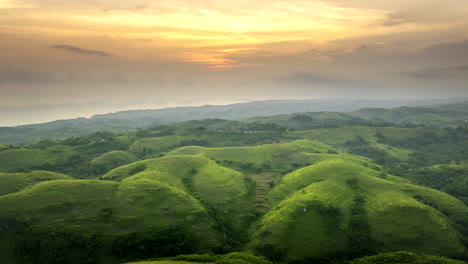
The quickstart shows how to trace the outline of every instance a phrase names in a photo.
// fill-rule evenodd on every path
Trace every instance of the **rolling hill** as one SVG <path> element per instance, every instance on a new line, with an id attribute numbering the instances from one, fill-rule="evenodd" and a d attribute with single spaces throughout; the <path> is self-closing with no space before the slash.
<path id="1" fill-rule="evenodd" d="M 406 106 L 442 106 L 446 109 L 451 109 L 449 105 L 460 101 L 464 99 L 426 100 L 364 100 L 342 99 L 313 99 L 309 100 L 278 100 L 262 101 L 225 105 L 210 105 L 194 107 L 180 107 L 163 109 L 143 110 L 132 110 L 106 114 L 96 115 L 90 118 L 80 118 L 54 121 L 40 124 L 25 125 L 14 127 L 0 127 L 0 144 L 23 144 L 32 142 L 39 139 L 52 138 L 65 138 L 106 131 L 124 131 L 158 125 L 171 124 L 192 120 L 213 119 L 219 119 L 238 120 L 252 117 L 299 113 L 304 112 L 332 111 L 337 112 L 348 112 L 366 108 L 378 107 L 391 108 Z M 456 109 L 461 108 L 457 105 Z"/>
<path id="2" fill-rule="evenodd" d="M 460 201 L 443 192 L 414 185 L 404 179 L 382 172 L 382 167 L 368 158 L 347 154 L 337 154 L 337 149 L 318 141 L 301 140 L 280 144 L 271 144 L 248 147 L 232 147 L 212 148 L 189 146 L 178 148 L 162 157 L 135 162 L 115 168 L 97 180 L 74 179 L 64 175 L 39 171 L 28 173 L 1 174 L 2 192 L 0 199 L 0 217 L 26 223 L 34 230 L 65 226 L 80 233 L 97 232 L 104 237 L 103 248 L 95 257 L 99 261 L 118 256 L 132 259 L 128 252 L 141 252 L 137 249 L 130 251 L 134 239 L 144 241 L 147 230 L 163 230 L 177 228 L 196 240 L 196 252 L 226 252 L 245 249 L 278 261 L 309 261 L 344 255 L 353 256 L 402 250 L 460 258 L 466 258 L 466 223 L 468 219 L 468 208 Z M 6 233 L 0 243 L 7 244 L 12 238 L 12 233 Z M 12 261 L 14 254 L 10 249 L 4 262 Z M 111 153 L 97 160 L 116 154 L 127 157 L 128 153 Z"/>
<path id="3" fill-rule="evenodd" d="M 466 103 L 459 103 L 461 104 L 446 105 L 434 108 L 424 107 L 404 107 L 391 109 L 377 108 L 367 108 L 351 112 L 350 115 L 367 120 L 376 122 L 380 120 L 397 124 L 411 124 L 416 126 L 429 127 L 443 127 L 461 125 L 466 125 L 468 118 L 468 112 L 461 110 L 461 109 L 466 108 Z"/>
<path id="4" fill-rule="evenodd" d="M 405 251 L 464 259 L 468 258 L 468 219 L 466 170 L 467 127 L 417 128 L 414 124 L 396 125 L 376 117 L 354 117 L 352 113 L 322 112 L 305 112 L 234 120 L 218 119 L 192 120 L 174 124 L 159 125 L 122 132 L 101 132 L 63 139 L 47 138 L 24 146 L 0 145 L 0 263 L 115 263 L 196 253 L 223 254 L 235 251 L 243 251 L 239 260 L 210 256 L 205 260 L 214 263 L 263 263 L 261 259 L 251 259 L 245 252 L 263 256 L 274 262 L 287 263 L 340 263 L 354 258 L 388 252 Z M 431 108 L 402 108 L 360 112 L 392 117 L 418 115 L 422 111 L 461 113 L 459 105 L 438 105 Z M 192 255 L 174 261 L 192 261 L 203 259 L 205 255 Z M 442 125 L 437 118 L 429 117 L 434 126 Z"/>

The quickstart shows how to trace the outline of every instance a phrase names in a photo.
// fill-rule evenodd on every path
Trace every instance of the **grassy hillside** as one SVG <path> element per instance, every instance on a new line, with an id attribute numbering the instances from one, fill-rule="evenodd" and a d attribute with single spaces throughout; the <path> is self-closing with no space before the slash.
<path id="1" fill-rule="evenodd" d="M 466 148 L 468 140 L 465 128 L 437 130 L 394 127 L 353 126 L 287 131 L 279 126 L 306 125 L 314 120 L 347 120 L 348 115 L 333 113 L 309 113 L 253 119 L 253 123 L 215 119 L 152 127 L 121 133 L 98 133 L 80 137 L 41 140 L 27 146 L 3 146 L 0 155 L 0 263 L 53 263 L 54 255 L 69 258 L 74 254 L 99 263 L 113 263 L 191 253 L 221 253 L 243 250 L 262 255 L 274 261 L 298 263 L 326 262 L 333 258 L 356 257 L 378 253 L 402 250 L 467 259 L 468 209 L 460 200 L 466 201 Z"/>
<path id="2" fill-rule="evenodd" d="M 267 255 L 276 252 L 276 257 L 288 260 L 323 258 L 344 254 L 348 255 L 407 249 L 411 251 L 457 256 L 459 257 L 467 253 L 460 239 L 460 231 L 456 227 L 456 222 L 468 216 L 468 209 L 461 202 L 447 194 L 405 183 L 397 182 L 391 178 L 382 179 L 379 172 L 355 163 L 338 159 L 325 161 L 298 170 L 284 176 L 281 182 L 270 192 L 269 197 L 273 207 L 260 222 L 251 244 L 252 247 Z"/>
<path id="3" fill-rule="evenodd" d="M 112 151 L 105 153 L 98 157 L 90 161 L 89 166 L 90 173 L 98 175 L 109 171 L 117 167 L 131 163 L 136 161 L 139 159 L 134 155 L 124 151 Z"/>
<path id="4" fill-rule="evenodd" d="M 13 149 L 2 151 L 0 153 L 0 168 L 4 171 L 14 170 L 21 169 L 27 169 L 37 167 L 54 162 L 59 163 L 64 163 L 71 157 L 76 154 L 73 150 L 65 146 L 55 146 L 43 150 L 39 149 Z"/>
<path id="5" fill-rule="evenodd" d="M 59 180 L 42 182 L 22 191 L 0 197 L 0 207 L 4 213 L 2 217 L 13 216 L 22 220 L 35 220 L 41 223 L 66 222 L 94 228 L 98 225 L 106 224 L 106 229 L 122 232 L 130 232 L 140 230 L 153 226 L 179 225 L 183 223 L 196 229 L 198 225 L 193 222 L 217 213 L 213 221 L 226 222 L 220 224 L 233 225 L 228 228 L 240 229 L 244 228 L 249 212 L 248 208 L 251 204 L 242 174 L 220 166 L 206 158 L 194 156 L 173 156 L 152 160 L 144 161 L 124 166 L 112 171 L 102 178 L 110 181 L 86 180 Z M 206 226 L 196 231 L 212 232 Z M 11 206 L 16 202 L 20 202 L 22 206 Z M 106 222 L 106 216 L 110 222 Z M 235 214 L 236 219 L 232 220 Z"/>
<path id="6" fill-rule="evenodd" d="M 45 171 L 34 171 L 27 173 L 0 173 L 0 196 L 6 195 L 20 191 L 37 183 L 45 181 L 62 180 L 68 180 L 72 179 L 71 177 L 61 174 Z"/>
<path id="7" fill-rule="evenodd" d="M 254 172 L 267 171 L 283 173 L 302 167 L 310 163 L 308 153 L 325 153 L 335 150 L 331 147 L 318 141 L 304 140 L 300 140 L 282 144 L 271 144 L 249 147 L 206 148 L 193 146 L 180 148 L 168 154 L 171 155 L 202 155 L 208 157 L 225 166 L 231 167 L 246 172 Z"/>
<path id="8" fill-rule="evenodd" d="M 276 251 L 280 258 L 282 252 L 287 252 L 288 260 L 326 257 L 330 255 L 349 254 L 360 254 L 359 250 L 374 244 L 379 246 L 372 250 L 379 251 L 408 249 L 421 252 L 459 256 L 466 254 L 466 250 L 459 238 L 461 230 L 456 223 L 468 216 L 468 209 L 459 201 L 447 194 L 409 184 L 403 179 L 382 173 L 379 167 L 368 160 L 347 155 L 314 153 L 331 149 L 314 147 L 314 141 L 300 141 L 284 144 L 267 145 L 250 148 L 217 148 L 187 147 L 176 150 L 171 155 L 186 154 L 207 156 L 226 164 L 251 163 L 255 171 L 282 171 L 275 167 L 260 166 L 263 164 L 281 164 L 281 159 L 291 163 L 283 153 L 292 150 L 296 146 L 302 146 L 302 150 L 296 149 L 296 153 L 304 150 L 301 157 L 309 157 L 301 166 L 313 164 L 284 176 L 268 194 L 268 200 L 272 208 L 261 221 L 251 247 L 267 255 Z M 367 237 L 367 241 L 356 241 L 358 235 Z M 397 232 L 403 224 L 406 229 L 403 233 Z M 353 211 L 361 211 L 360 215 L 354 215 Z M 389 133 L 401 134 L 389 129 Z M 327 244 L 328 251 L 322 247 Z M 246 168 L 238 167 L 240 171 Z M 369 137 L 373 136 L 370 130 Z"/>

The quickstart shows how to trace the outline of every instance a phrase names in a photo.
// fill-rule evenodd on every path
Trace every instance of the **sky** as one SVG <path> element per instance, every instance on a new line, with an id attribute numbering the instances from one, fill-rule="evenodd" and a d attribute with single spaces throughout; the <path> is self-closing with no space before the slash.
<path id="1" fill-rule="evenodd" d="M 349 98 L 431 98 L 468 97 L 468 0 L 395 0 L 391 1 L 369 0 L 244 0 L 230 1 L 208 0 L 162 0 L 156 1 L 102 0 L 0 0 L 0 127 L 85 116 L 129 109 L 149 109 L 191 105 L 222 104 L 271 99 Z"/>

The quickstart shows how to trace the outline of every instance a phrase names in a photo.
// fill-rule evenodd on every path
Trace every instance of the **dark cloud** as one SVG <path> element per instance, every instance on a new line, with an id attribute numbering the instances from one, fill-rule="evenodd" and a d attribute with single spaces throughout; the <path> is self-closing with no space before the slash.
<path id="1" fill-rule="evenodd" d="M 408 12 L 392 12 L 394 13 L 389 13 L 386 18 L 382 23 L 383 26 L 388 27 L 395 26 L 403 24 L 417 21 L 418 19 Z"/>
<path id="2" fill-rule="evenodd" d="M 49 72 L 38 71 L 34 71 L 22 69 L 18 69 L 9 67 L 0 72 L 0 83 L 21 84 L 46 84 L 55 83 L 60 81 L 55 75 Z"/>
<path id="3" fill-rule="evenodd" d="M 322 83 L 341 83 L 344 81 L 336 78 L 337 77 L 327 76 L 322 74 L 316 73 L 301 72 L 297 72 L 285 77 L 279 79 L 283 82 L 301 84 Z"/>
<path id="4" fill-rule="evenodd" d="M 333 86 L 341 86 L 339 87 L 348 86 L 359 86 L 368 85 L 370 81 L 359 80 L 355 79 L 347 78 L 341 78 L 334 76 L 320 73 L 306 72 L 297 72 L 284 77 L 277 78 L 277 80 L 283 83 L 301 85 L 310 85 Z"/>
<path id="5" fill-rule="evenodd" d="M 354 50 L 353 48 L 353 51 L 357 51 L 366 49 L 369 47 L 366 45 L 362 45 L 358 47 L 357 46 Z"/>
<path id="6" fill-rule="evenodd" d="M 460 42 L 442 43 L 432 45 L 426 48 L 422 52 L 423 54 L 429 56 L 437 56 L 437 59 L 454 60 L 456 61 L 460 59 L 464 60 L 468 60 L 468 39 Z"/>
<path id="7" fill-rule="evenodd" d="M 59 44 L 60 45 L 55 45 L 51 46 L 51 48 L 64 50 L 72 53 L 85 55 L 94 56 L 104 57 L 108 57 L 112 56 L 112 54 L 107 52 L 102 51 L 90 50 L 77 47 L 69 45 Z"/>
<path id="8" fill-rule="evenodd" d="M 460 65 L 458 66 L 444 67 L 440 68 L 430 67 L 429 66 L 424 68 L 413 71 L 407 72 L 402 72 L 403 75 L 411 78 L 422 79 L 441 79 L 452 78 L 457 77 L 468 78 L 468 65 Z"/>

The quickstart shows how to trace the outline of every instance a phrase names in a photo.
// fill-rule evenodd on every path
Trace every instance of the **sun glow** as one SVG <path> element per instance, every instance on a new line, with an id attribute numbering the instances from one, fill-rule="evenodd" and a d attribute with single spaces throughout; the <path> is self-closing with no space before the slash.
<path id="1" fill-rule="evenodd" d="M 263 57 L 296 54 L 303 54 L 311 49 L 338 49 L 337 40 L 382 35 L 398 32 L 424 31 L 429 25 L 424 24 L 408 23 L 393 27 L 384 27 L 381 22 L 388 17 L 389 10 L 350 6 L 337 6 L 335 1 L 305 1 L 301 0 L 275 1 L 258 0 L 252 1 L 241 0 L 228 4 L 213 0 L 190 1 L 186 0 L 159 1 L 145 5 L 137 5 L 124 1 L 115 1 L 114 6 L 110 3 L 100 3 L 80 0 L 52 6 L 43 0 L 23 0 L 19 2 L 8 0 L 0 0 L 0 33 L 35 39 L 46 47 L 51 43 L 73 42 L 79 44 L 83 42 L 88 46 L 97 46 L 103 39 L 113 44 L 108 46 L 109 53 L 118 54 L 120 58 L 141 59 L 170 59 L 176 61 L 186 61 L 205 68 L 219 68 L 230 69 L 240 67 L 252 67 L 255 63 L 239 63 L 235 57 L 240 55 L 249 56 L 261 52 Z M 307 59 L 328 62 L 331 58 L 323 57 L 319 60 L 315 56 Z M 441 25 L 431 24 L 430 29 L 444 29 Z"/>
<path id="2" fill-rule="evenodd" d="M 30 5 L 25 5 L 17 4 L 12 1 L 8 0 L 0 0 L 0 9 L 10 9 L 27 8 L 34 8 L 38 6 Z"/>

